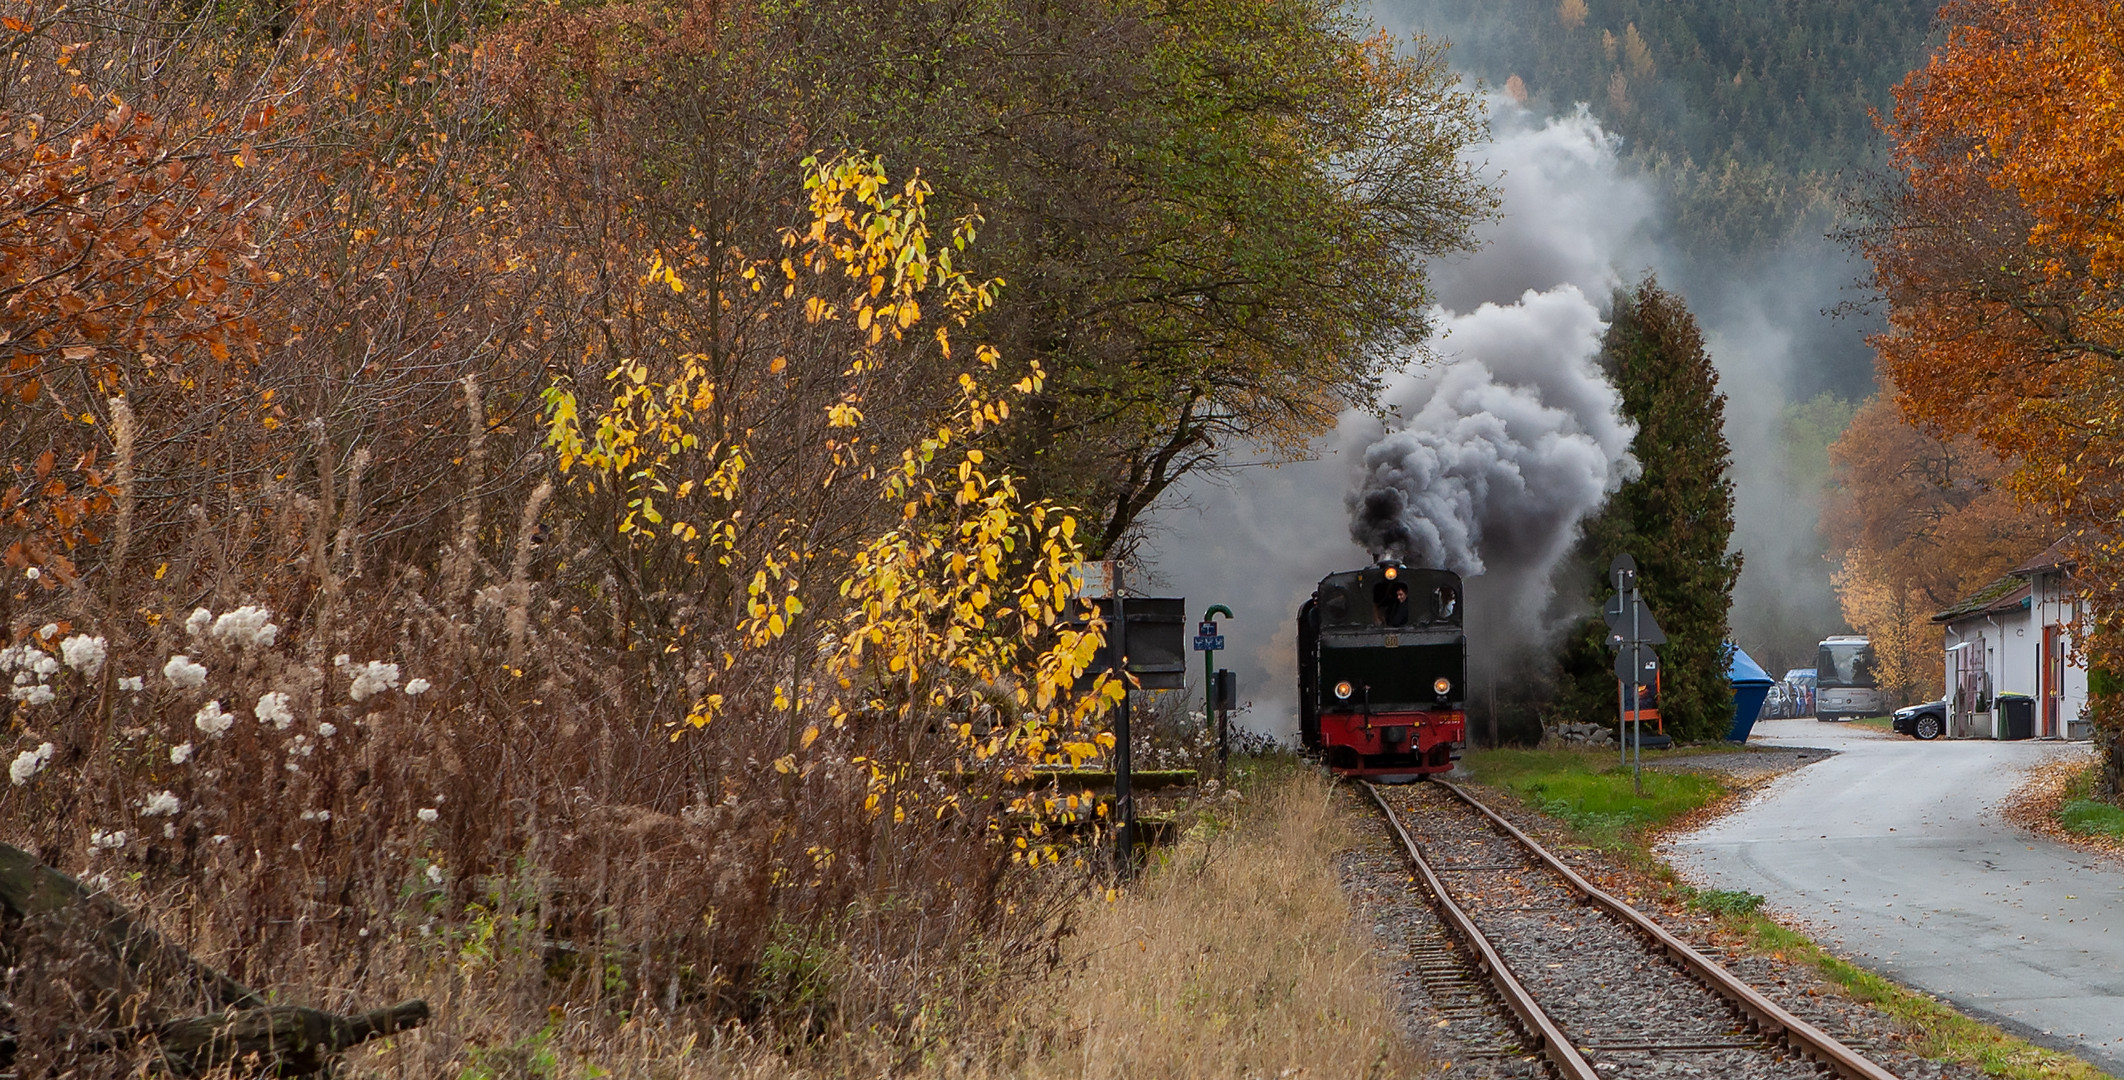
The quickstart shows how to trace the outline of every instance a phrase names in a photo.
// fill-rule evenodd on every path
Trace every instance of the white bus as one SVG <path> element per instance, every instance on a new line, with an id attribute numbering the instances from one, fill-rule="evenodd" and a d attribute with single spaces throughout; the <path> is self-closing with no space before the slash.
<path id="1" fill-rule="evenodd" d="M 1875 657 L 1868 638 L 1861 636 L 1835 636 L 1821 641 L 1818 646 L 1815 715 L 1820 722 L 1886 715 L 1885 694 L 1876 681 Z"/>

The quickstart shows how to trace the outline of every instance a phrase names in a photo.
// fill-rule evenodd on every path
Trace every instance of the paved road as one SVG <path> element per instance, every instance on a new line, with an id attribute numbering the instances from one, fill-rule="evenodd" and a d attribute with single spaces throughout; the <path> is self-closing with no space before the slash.
<path id="1" fill-rule="evenodd" d="M 1809 720 L 1757 723 L 1751 743 L 1828 747 L 1841 752 L 1783 776 L 1735 813 L 1669 844 L 1664 854 L 1696 884 L 1758 892 L 1778 914 L 1797 919 L 1827 945 L 1906 985 L 1927 991 L 2049 1046 L 2077 1054 L 2112 1074 L 2124 1076 L 2124 869 L 2015 829 L 2001 819 L 1997 806 L 2028 768 L 2058 755 L 2089 753 L 2084 743 L 1944 741 L 1925 743 L 1857 726 Z"/>

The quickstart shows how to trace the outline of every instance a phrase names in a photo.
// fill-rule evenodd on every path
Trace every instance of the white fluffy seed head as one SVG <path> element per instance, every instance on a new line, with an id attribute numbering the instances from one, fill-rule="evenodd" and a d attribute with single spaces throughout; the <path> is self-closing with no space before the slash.
<path id="1" fill-rule="evenodd" d="M 55 753 L 55 745 L 49 742 L 45 742 L 33 749 L 23 751 L 15 757 L 11 763 L 9 771 L 12 783 L 17 786 L 24 785 L 45 768 Z"/>
<path id="2" fill-rule="evenodd" d="M 101 670 L 107 657 L 107 644 L 104 638 L 85 634 L 69 636 L 61 642 L 61 654 L 66 665 L 93 679 Z"/>
<path id="3" fill-rule="evenodd" d="M 264 648 L 273 645 L 277 639 L 278 627 L 271 623 L 271 612 L 264 607 L 247 605 L 228 612 L 215 619 L 210 627 L 212 636 L 239 646 Z"/>
<path id="4" fill-rule="evenodd" d="M 400 679 L 400 670 L 397 664 L 369 660 L 368 664 L 349 668 L 352 676 L 348 694 L 353 701 L 360 702 L 373 695 L 397 687 Z"/>
<path id="5" fill-rule="evenodd" d="M 274 691 L 262 694 L 254 707 L 254 714 L 261 723 L 270 723 L 278 730 L 285 730 L 294 722 L 295 717 L 290 704 L 290 696 L 283 692 Z"/>
<path id="6" fill-rule="evenodd" d="M 234 724 L 235 718 L 232 714 L 226 713 L 217 699 L 208 702 L 195 713 L 194 724 L 201 731 L 213 738 L 218 738 L 225 734 Z"/>
<path id="7" fill-rule="evenodd" d="M 209 670 L 203 665 L 193 661 L 186 655 L 178 654 L 171 657 L 162 670 L 165 679 L 174 686 L 183 689 L 195 689 L 204 686 Z"/>

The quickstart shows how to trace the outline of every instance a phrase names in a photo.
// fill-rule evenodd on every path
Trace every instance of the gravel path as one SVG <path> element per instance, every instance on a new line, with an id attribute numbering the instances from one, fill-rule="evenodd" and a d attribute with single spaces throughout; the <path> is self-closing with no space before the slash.
<path id="1" fill-rule="evenodd" d="M 1751 1041 L 1729 1008 L 1648 952 L 1640 940 L 1546 882 L 1545 875 L 1494 870 L 1463 872 L 1454 877 L 1482 879 L 1508 900 L 1470 909 L 1492 934 L 1529 987 L 1546 1002 L 1564 999 L 1551 1013 L 1580 1043 L 1613 1046 L 1629 1043 L 1698 1041 L 1708 1048 Z M 1548 1076 L 1546 1065 L 1520 1045 L 1516 1029 L 1413 884 L 1403 853 L 1376 809 L 1366 805 L 1361 841 L 1343 857 L 1344 879 L 1363 918 L 1372 925 L 1410 1037 L 1427 1046 L 1440 1071 L 1456 1077 Z M 1558 835 L 1556 823 L 1506 808 L 1499 809 L 1602 888 L 1646 911 L 1782 1005 L 1909 1080 L 1976 1080 L 1983 1073 L 1967 1066 L 1941 1066 L 1897 1049 L 1905 1035 L 1894 1022 L 1866 1006 L 1846 1000 L 1807 969 L 1765 957 L 1737 955 L 1714 936 L 1709 920 L 1658 903 L 1653 885 Z M 1610 1049 L 1592 1054 L 1607 1076 L 1649 1078 L 1818 1076 L 1811 1062 L 1773 1060 L 1760 1051 L 1729 1048 L 1662 1055 Z M 1477 841 L 1462 842 L 1451 855 L 1434 823 L 1419 839 L 1440 863 L 1498 867 L 1516 859 Z M 1405 801 L 1450 796 L 1420 786 L 1394 793 Z M 1594 995 L 1629 989 L 1601 1005 Z M 1404 819 L 1414 832 L 1421 815 L 1407 814 Z"/>

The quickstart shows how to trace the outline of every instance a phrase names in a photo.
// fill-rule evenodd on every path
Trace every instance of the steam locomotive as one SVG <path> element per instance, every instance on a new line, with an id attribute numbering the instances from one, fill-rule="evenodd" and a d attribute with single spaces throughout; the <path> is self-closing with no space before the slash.
<path id="1" fill-rule="evenodd" d="M 1372 567 L 1327 575 L 1301 608 L 1297 622 L 1301 743 L 1339 775 L 1403 781 L 1450 770 L 1465 742 L 1466 639 L 1462 627 L 1462 583 L 1459 576 L 1444 570 L 1410 567 L 1385 559 Z"/>

